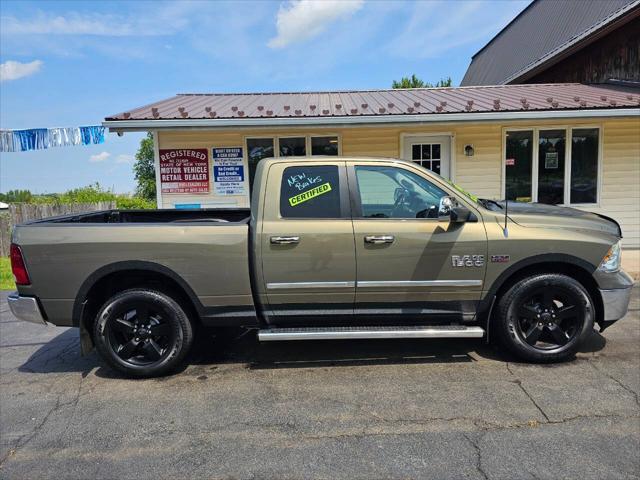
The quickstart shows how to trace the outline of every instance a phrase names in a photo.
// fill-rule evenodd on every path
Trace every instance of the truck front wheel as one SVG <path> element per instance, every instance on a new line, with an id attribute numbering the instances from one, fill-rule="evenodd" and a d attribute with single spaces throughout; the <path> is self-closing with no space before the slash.
<path id="1" fill-rule="evenodd" d="M 130 289 L 115 295 L 106 302 L 98 314 L 94 327 L 94 336 L 96 347 L 101 356 L 112 368 L 132 377 L 149 377 L 163 375 L 179 366 L 193 343 L 193 332 L 191 324 L 182 307 L 174 300 L 163 293 L 144 289 Z"/>
<path id="2" fill-rule="evenodd" d="M 505 292 L 498 301 L 496 313 L 492 326 L 499 344 L 523 361 L 543 363 L 562 361 L 574 356 L 583 340 L 592 332 L 595 314 L 593 302 L 588 292 L 581 283 L 571 277 L 560 274 L 538 274 L 520 280 Z"/>

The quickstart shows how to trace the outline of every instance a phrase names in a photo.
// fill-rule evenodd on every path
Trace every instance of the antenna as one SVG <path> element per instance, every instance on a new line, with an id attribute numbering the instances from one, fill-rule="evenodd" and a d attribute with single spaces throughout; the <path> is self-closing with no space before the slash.
<path id="1" fill-rule="evenodd" d="M 505 215 L 503 233 L 505 238 L 508 238 L 508 229 L 507 225 L 508 219 L 508 198 L 505 198 Z"/>

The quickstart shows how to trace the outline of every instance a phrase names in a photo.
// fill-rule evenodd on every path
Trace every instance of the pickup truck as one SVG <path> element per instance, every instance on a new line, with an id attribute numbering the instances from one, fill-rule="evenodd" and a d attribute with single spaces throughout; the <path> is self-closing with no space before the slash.
<path id="1" fill-rule="evenodd" d="M 182 363 L 200 328 L 237 326 L 256 329 L 259 341 L 391 338 L 484 338 L 528 362 L 554 362 L 572 357 L 597 323 L 602 331 L 627 313 L 633 280 L 620 269 L 622 230 L 613 219 L 571 208 L 480 199 L 414 163 L 394 159 L 315 157 L 262 160 L 255 171 L 250 209 L 123 211 L 114 210 L 52 218 L 16 226 L 12 236 L 11 260 L 18 291 L 7 300 L 15 317 L 32 322 L 79 327 L 83 352 L 95 347 L 108 365 L 129 376 L 154 376 L 168 373 Z"/>

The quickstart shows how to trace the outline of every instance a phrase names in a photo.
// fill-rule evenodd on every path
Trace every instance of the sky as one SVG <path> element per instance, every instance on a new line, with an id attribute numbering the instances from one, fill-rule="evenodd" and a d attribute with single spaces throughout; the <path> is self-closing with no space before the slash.
<path id="1" fill-rule="evenodd" d="M 436 0 L 415 2 L 370 0 L 217 1 L 213 0 L 155 1 L 22 1 L 0 0 L 0 129 L 69 127 L 98 124 L 107 116 L 182 93 L 293 91 L 390 88 L 392 80 L 413 74 L 431 83 L 450 76 L 455 86 L 459 84 L 473 55 L 528 4 L 530 0 Z M 131 164 L 143 133 L 128 133 L 121 137 L 108 133 L 104 144 L 0 154 L 0 192 L 24 188 L 36 193 L 59 192 L 97 182 L 120 194 L 136 189 Z"/>

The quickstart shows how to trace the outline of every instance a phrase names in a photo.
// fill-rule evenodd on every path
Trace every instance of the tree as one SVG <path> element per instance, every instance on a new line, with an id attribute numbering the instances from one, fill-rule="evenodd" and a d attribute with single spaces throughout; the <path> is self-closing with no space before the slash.
<path id="1" fill-rule="evenodd" d="M 136 160 L 133 166 L 135 177 L 137 184 L 136 191 L 136 195 L 150 201 L 155 201 L 156 197 L 155 164 L 154 166 L 154 142 L 152 133 L 148 132 L 146 137 L 141 140 L 139 148 L 135 156 Z"/>
<path id="2" fill-rule="evenodd" d="M 446 79 L 442 79 L 435 84 L 435 85 L 428 82 L 425 82 L 414 74 L 410 77 L 402 77 L 400 81 L 393 80 L 392 85 L 392 89 L 400 89 L 423 88 L 446 87 L 452 87 L 452 82 L 451 77 L 447 77 Z"/>
<path id="3" fill-rule="evenodd" d="M 32 199 L 32 193 L 28 190 L 10 190 L 5 193 L 0 193 L 0 201 L 8 203 L 29 203 Z"/>

